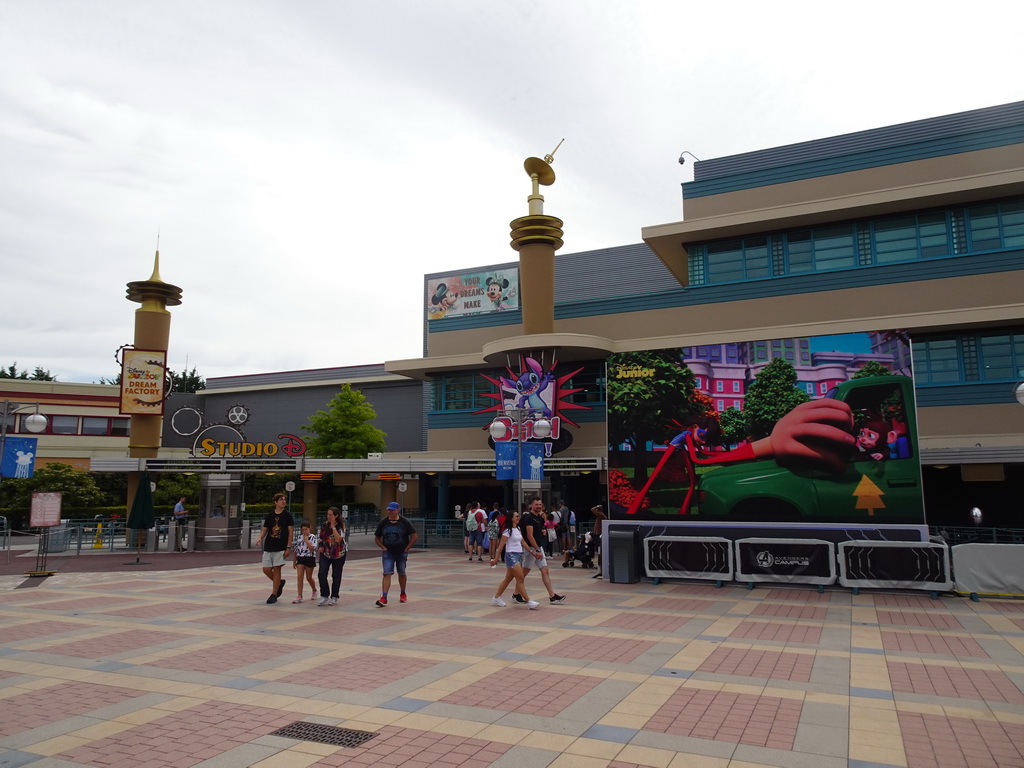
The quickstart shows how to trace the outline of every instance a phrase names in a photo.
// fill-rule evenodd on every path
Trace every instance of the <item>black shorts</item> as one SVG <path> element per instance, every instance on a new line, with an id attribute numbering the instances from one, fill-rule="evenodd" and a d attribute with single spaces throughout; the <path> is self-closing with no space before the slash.
<path id="1" fill-rule="evenodd" d="M 314 568 L 316 564 L 316 559 L 312 556 L 296 556 L 296 563 L 305 567 Z"/>

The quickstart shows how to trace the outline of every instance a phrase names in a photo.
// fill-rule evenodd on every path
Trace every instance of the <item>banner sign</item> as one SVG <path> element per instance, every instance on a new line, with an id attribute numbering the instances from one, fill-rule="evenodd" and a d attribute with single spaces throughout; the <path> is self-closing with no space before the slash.
<path id="1" fill-rule="evenodd" d="M 122 364 L 120 409 L 121 414 L 137 414 L 162 415 L 163 411 L 166 370 L 166 351 L 127 348 L 123 350 Z"/>
<path id="2" fill-rule="evenodd" d="M 495 446 L 496 468 L 496 479 L 503 480 L 515 480 L 519 475 L 517 471 L 519 465 L 518 461 L 521 449 L 523 471 L 521 477 L 528 480 L 543 480 L 544 443 L 533 443 L 525 442 L 520 446 L 514 442 L 497 442 Z"/>
<path id="3" fill-rule="evenodd" d="M 427 280 L 426 291 L 426 312 L 429 322 L 447 317 L 464 316 L 519 309 L 519 281 L 517 269 L 483 272 L 456 274 Z"/>
<path id="4" fill-rule="evenodd" d="M 812 539 L 789 539 L 750 538 L 736 540 L 736 580 L 765 581 L 798 583 L 831 584 L 836 580 L 836 566 L 835 548 L 832 542 Z"/>
<path id="5" fill-rule="evenodd" d="M 607 361 L 607 392 L 609 516 L 613 519 L 666 520 L 691 523 L 729 522 L 882 525 L 923 525 L 925 521 L 910 348 L 904 332 L 889 331 L 737 342 L 612 354 Z"/>
<path id="6" fill-rule="evenodd" d="M 31 478 L 34 473 L 34 460 L 37 453 L 38 438 L 15 438 L 7 437 L 4 443 L 3 454 L 0 458 L 0 476 L 11 478 Z"/>
<path id="7" fill-rule="evenodd" d="M 52 527 L 60 525 L 61 515 L 62 492 L 38 492 L 32 494 L 30 514 L 30 527 Z"/>

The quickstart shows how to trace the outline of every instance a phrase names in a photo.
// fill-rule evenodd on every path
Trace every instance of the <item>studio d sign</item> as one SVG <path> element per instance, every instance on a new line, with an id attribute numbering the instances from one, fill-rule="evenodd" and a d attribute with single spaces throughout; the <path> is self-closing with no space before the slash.
<path id="1" fill-rule="evenodd" d="M 197 455 L 207 457 L 258 458 L 272 457 L 282 454 L 289 457 L 295 457 L 303 455 L 306 451 L 306 446 L 303 440 L 297 436 L 286 433 L 277 436 L 281 443 L 269 442 L 238 442 L 222 441 L 211 438 L 201 439 L 197 447 Z"/>

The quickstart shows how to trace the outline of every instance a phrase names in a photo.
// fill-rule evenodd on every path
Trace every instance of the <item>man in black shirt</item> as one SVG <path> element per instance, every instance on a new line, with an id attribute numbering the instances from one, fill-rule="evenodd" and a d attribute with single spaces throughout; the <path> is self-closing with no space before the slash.
<path id="1" fill-rule="evenodd" d="M 540 570 L 542 581 L 549 596 L 549 602 L 553 604 L 562 602 L 565 597 L 554 592 L 551 582 L 548 564 L 544 554 L 544 550 L 538 545 L 545 533 L 543 516 L 544 504 L 540 498 L 533 498 L 530 504 L 529 511 L 522 517 L 520 525 L 528 552 L 524 554 L 523 569 L 527 574 L 534 566 Z M 512 595 L 515 600 L 518 595 Z"/>
<path id="2" fill-rule="evenodd" d="M 265 519 L 257 543 L 263 547 L 263 573 L 272 581 L 273 591 L 266 601 L 269 604 L 276 603 L 284 589 L 285 581 L 281 576 L 281 570 L 291 551 L 294 527 L 293 517 L 285 509 L 287 497 L 284 493 L 277 493 L 273 498 L 275 508 Z"/>

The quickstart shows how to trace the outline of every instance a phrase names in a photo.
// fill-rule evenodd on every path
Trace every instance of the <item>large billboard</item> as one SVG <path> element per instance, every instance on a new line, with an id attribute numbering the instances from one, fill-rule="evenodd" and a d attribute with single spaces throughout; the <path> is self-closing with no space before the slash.
<path id="1" fill-rule="evenodd" d="M 426 280 L 426 316 L 430 322 L 448 317 L 463 316 L 519 309 L 519 287 L 518 272 L 515 268 L 482 272 L 453 274 Z"/>
<path id="2" fill-rule="evenodd" d="M 924 524 L 913 385 L 905 334 L 894 332 L 767 340 L 617 354 L 608 360 L 609 508 L 612 519 L 706 522 L 885 524 Z"/>

